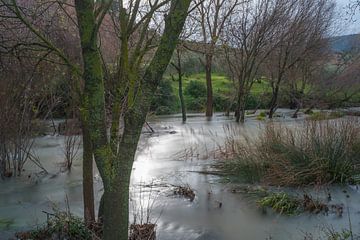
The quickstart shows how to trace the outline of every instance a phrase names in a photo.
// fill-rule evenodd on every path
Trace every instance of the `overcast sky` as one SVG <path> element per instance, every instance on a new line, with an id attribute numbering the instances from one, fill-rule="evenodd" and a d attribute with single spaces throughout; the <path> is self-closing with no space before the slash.
<path id="1" fill-rule="evenodd" d="M 357 14 L 350 19 L 352 17 L 347 14 L 348 10 L 347 5 L 355 0 L 335 0 L 337 4 L 337 17 L 339 21 L 338 28 L 339 29 L 335 30 L 335 35 L 344 35 L 349 34 L 360 33 L 360 9 L 357 10 Z"/>

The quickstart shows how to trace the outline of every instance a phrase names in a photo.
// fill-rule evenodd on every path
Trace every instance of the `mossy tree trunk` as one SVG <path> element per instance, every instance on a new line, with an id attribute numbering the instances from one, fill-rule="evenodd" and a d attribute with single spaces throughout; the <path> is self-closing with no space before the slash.
<path id="1" fill-rule="evenodd" d="M 121 137 L 118 137 L 118 118 L 112 119 L 113 123 L 109 141 L 106 132 L 106 122 L 103 74 L 101 64 L 101 58 L 97 46 L 98 23 L 94 12 L 94 0 L 76 0 L 76 6 L 84 66 L 84 71 L 83 75 L 85 82 L 81 113 L 85 125 L 89 127 L 89 136 L 91 140 L 92 151 L 104 185 L 103 210 L 103 219 L 104 223 L 103 240 L 128 240 L 129 208 L 129 192 L 130 176 L 139 138 L 148 113 L 152 97 L 169 63 L 186 19 L 191 0 L 172 0 L 169 13 L 165 19 L 165 28 L 158 47 L 153 58 L 145 71 L 144 76 L 139 78 L 134 70 L 128 64 L 128 58 L 127 51 L 122 51 L 121 61 L 123 65 L 121 71 L 121 83 L 127 83 L 129 87 L 127 91 L 127 109 L 117 109 L 122 111 L 124 127 Z M 126 14 L 126 11 L 120 11 L 120 14 Z"/>

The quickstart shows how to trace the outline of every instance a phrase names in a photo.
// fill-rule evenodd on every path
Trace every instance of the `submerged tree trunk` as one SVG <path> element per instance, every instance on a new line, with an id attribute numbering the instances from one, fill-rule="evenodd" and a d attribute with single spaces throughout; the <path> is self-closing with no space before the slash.
<path id="1" fill-rule="evenodd" d="M 246 97 L 244 93 L 239 93 L 238 98 L 237 105 L 236 118 L 236 122 L 239 123 L 244 123 L 245 121 L 245 114 Z"/>
<path id="2" fill-rule="evenodd" d="M 272 119 L 277 109 L 278 96 L 279 92 L 279 85 L 277 85 L 273 90 L 272 96 L 269 107 L 269 118 Z"/>
<path id="3" fill-rule="evenodd" d="M 206 79 L 207 95 L 206 112 L 206 116 L 208 117 L 212 117 L 213 115 L 213 97 L 212 78 L 212 57 L 214 57 L 210 54 L 207 54 L 205 57 L 205 67 Z"/>
<path id="4" fill-rule="evenodd" d="M 186 112 L 186 108 L 183 94 L 182 83 L 182 77 L 179 73 L 179 80 L 178 78 L 179 84 L 179 95 L 181 107 L 182 115 L 182 119 L 183 123 L 185 123 L 187 119 Z"/>
<path id="5" fill-rule="evenodd" d="M 177 78 L 178 83 L 178 87 L 179 87 L 178 91 L 180 102 L 182 114 L 182 119 L 184 124 L 185 123 L 187 119 L 186 112 L 186 107 L 183 94 L 183 76 L 181 58 L 181 53 L 179 49 L 177 49 L 176 52 L 177 60 L 177 64 L 173 63 L 172 64 L 175 69 L 176 69 L 178 76 L 178 80 Z M 175 79 L 172 74 L 173 81 L 175 81 Z"/>
<path id="6" fill-rule="evenodd" d="M 94 11 L 94 1 L 90 0 L 76 0 L 75 4 L 78 21 L 82 52 L 84 71 L 83 69 L 84 88 L 81 100 L 81 106 L 80 111 L 83 131 L 84 153 L 83 179 L 84 183 L 83 196 L 84 194 L 84 216 L 87 223 L 94 220 L 93 181 L 93 154 L 95 155 L 95 159 L 105 186 L 108 182 L 104 172 L 104 167 L 107 156 L 106 148 L 107 142 L 105 108 L 104 83 L 101 59 L 97 45 L 97 36 L 96 27 L 97 23 Z"/>
<path id="7" fill-rule="evenodd" d="M 125 121 L 123 137 L 120 144 L 119 154 L 114 161 L 118 162 L 113 166 L 114 176 L 108 184 L 104 188 L 104 233 L 103 238 L 107 240 L 128 240 L 129 212 L 129 194 L 130 178 L 134 159 L 138 142 L 143 124 L 147 115 L 140 111 L 140 114 L 136 114 L 137 110 L 142 110 L 138 109 L 129 115 Z"/>

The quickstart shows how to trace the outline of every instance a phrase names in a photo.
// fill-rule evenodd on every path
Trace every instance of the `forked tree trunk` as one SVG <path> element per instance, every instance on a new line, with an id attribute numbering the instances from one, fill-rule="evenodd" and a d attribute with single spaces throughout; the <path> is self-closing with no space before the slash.
<path id="1" fill-rule="evenodd" d="M 128 96 L 129 100 L 133 101 L 124 114 L 124 130 L 116 152 L 112 147 L 114 143 L 109 144 L 106 129 L 106 122 L 104 88 L 104 82 L 100 56 L 97 45 L 98 25 L 95 14 L 95 4 L 93 0 L 75 0 L 81 42 L 84 71 L 83 76 L 85 83 L 81 112 L 86 126 L 89 126 L 89 135 L 92 145 L 92 149 L 104 186 L 103 211 L 104 215 L 103 240 L 128 240 L 129 202 L 129 185 L 132 166 L 138 142 L 150 105 L 153 95 L 170 61 L 186 19 L 191 0 L 172 0 L 169 13 L 166 18 L 164 32 L 159 45 L 152 60 L 145 71 L 139 94 L 133 100 L 131 95 Z"/>
<path id="2" fill-rule="evenodd" d="M 128 240 L 129 212 L 129 194 L 130 178 L 134 159 L 143 124 L 147 114 L 141 111 L 142 107 L 137 109 L 131 110 L 132 112 L 126 117 L 125 122 L 123 137 L 119 146 L 119 154 L 114 161 L 121 165 L 114 166 L 114 176 L 108 184 L 104 185 L 104 234 L 103 238 L 107 240 Z M 144 103 L 146 109 L 147 108 L 146 103 Z"/>

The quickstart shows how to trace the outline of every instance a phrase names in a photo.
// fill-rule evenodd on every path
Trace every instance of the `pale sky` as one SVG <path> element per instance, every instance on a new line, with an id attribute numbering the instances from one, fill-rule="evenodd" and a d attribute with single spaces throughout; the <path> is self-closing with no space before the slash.
<path id="1" fill-rule="evenodd" d="M 351 17 L 348 13 L 349 11 L 346 6 L 355 0 L 335 0 L 335 1 L 337 5 L 337 17 L 339 21 L 338 27 L 339 28 L 335 30 L 335 35 L 344 35 L 349 34 L 360 33 L 360 9 L 357 9 L 356 14 L 350 19 Z"/>

